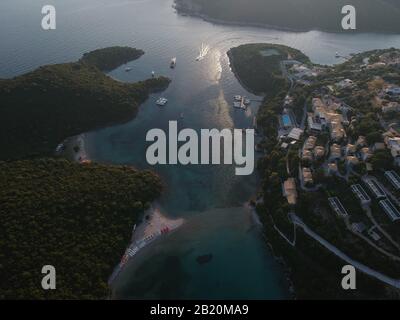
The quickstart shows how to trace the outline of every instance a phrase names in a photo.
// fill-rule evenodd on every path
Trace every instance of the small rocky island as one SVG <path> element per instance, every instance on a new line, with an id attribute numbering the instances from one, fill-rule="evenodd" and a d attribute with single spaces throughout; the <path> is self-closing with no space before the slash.
<path id="1" fill-rule="evenodd" d="M 207 255 L 202 255 L 197 257 L 196 260 L 199 265 L 203 265 L 209 263 L 213 259 L 213 255 L 211 254 L 205 254 Z"/>

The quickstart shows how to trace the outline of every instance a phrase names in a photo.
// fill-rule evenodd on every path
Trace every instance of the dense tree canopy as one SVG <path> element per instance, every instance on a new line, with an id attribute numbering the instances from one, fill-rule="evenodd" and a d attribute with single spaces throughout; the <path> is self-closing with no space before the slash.
<path id="1" fill-rule="evenodd" d="M 144 102 L 150 92 L 166 88 L 170 81 L 165 78 L 156 78 L 132 84 L 128 84 L 117 81 L 107 76 L 96 67 L 115 66 L 125 62 L 129 58 L 139 57 L 143 53 L 134 49 L 118 48 L 102 49 L 86 55 L 81 62 L 44 66 L 32 72 L 10 80 L 0 80 L 0 160 L 16 159 L 37 156 L 51 156 L 58 144 L 68 137 L 109 125 L 128 121 L 134 117 L 138 109 L 139 104 Z"/>
<path id="2" fill-rule="evenodd" d="M 135 60 L 142 56 L 144 53 L 144 51 L 133 48 L 127 47 L 120 47 L 111 47 L 100 49 L 84 54 L 80 62 L 87 63 L 96 67 L 102 71 L 110 71 L 118 67 L 122 64 L 124 64 L 130 61 Z"/>
<path id="3" fill-rule="evenodd" d="M 287 59 L 289 54 L 294 59 L 307 62 L 308 58 L 299 51 L 285 46 L 269 44 L 250 44 L 232 48 L 229 52 L 231 59 L 231 63 L 237 76 L 244 85 L 251 91 L 258 94 L 263 93 L 274 95 L 278 90 L 282 90 L 286 84 L 286 80 L 282 75 L 280 64 L 281 61 Z"/>
<path id="4" fill-rule="evenodd" d="M 152 91 L 165 89 L 169 82 L 167 78 L 156 78 L 133 84 L 125 84 L 112 79 L 102 73 L 143 55 L 141 50 L 123 47 L 113 47 L 99 50 L 86 54 L 79 62 L 47 66 L 13 79 L 0 81 L 0 161 L 0 176 L 0 299 L 94 299 L 107 297 L 108 290 L 107 281 L 129 242 L 133 225 L 138 222 L 139 216 L 161 192 L 161 182 L 157 176 L 149 172 L 140 172 L 128 167 L 110 166 L 91 164 L 80 165 L 63 160 L 45 159 L 40 158 L 52 156 L 57 145 L 68 137 L 101 127 L 129 120 L 133 118 L 139 106 Z M 41 286 L 43 265 L 52 265 L 56 268 L 57 280 L 57 290 L 44 291 Z"/>
<path id="5" fill-rule="evenodd" d="M 149 172 L 140 172 L 128 167 L 74 164 L 64 160 L 39 160 L 0 162 L 0 299 L 32 299 L 53 298 L 84 299 L 103 298 L 107 296 L 107 280 L 121 257 L 129 241 L 133 225 L 149 203 L 159 196 L 161 189 L 160 178 Z M 44 291 L 41 287 L 41 270 L 44 265 L 54 265 L 57 273 L 57 290 Z"/>

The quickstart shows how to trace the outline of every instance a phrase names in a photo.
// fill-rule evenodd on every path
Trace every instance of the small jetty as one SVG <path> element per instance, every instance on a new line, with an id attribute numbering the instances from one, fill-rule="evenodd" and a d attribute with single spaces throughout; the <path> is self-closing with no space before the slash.
<path id="1" fill-rule="evenodd" d="M 239 109 L 246 110 L 249 105 L 251 104 L 251 100 L 246 98 L 245 96 L 237 95 L 235 95 L 234 98 L 233 107 Z"/>
<path id="2" fill-rule="evenodd" d="M 352 55 L 348 56 L 344 56 L 342 55 L 338 52 L 335 53 L 335 58 L 339 59 L 340 58 L 344 59 L 349 60 L 352 58 Z"/>

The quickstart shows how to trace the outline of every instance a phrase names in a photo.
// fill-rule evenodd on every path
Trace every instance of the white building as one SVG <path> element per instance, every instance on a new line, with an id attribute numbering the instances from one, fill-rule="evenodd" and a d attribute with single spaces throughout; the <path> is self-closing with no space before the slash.
<path id="1" fill-rule="evenodd" d="M 341 89 L 352 88 L 354 86 L 354 82 L 352 80 L 348 79 L 345 79 L 341 81 L 337 83 L 336 82 L 336 86 Z"/>
<path id="2" fill-rule="evenodd" d="M 393 222 L 400 220 L 400 213 L 398 209 L 393 204 L 390 200 L 386 199 L 379 202 L 379 203 L 381 207 L 392 221 Z"/>
<path id="3" fill-rule="evenodd" d="M 386 143 L 388 147 L 391 151 L 392 156 L 395 158 L 400 157 L 400 137 L 387 137 L 385 140 Z"/>
<path id="4" fill-rule="evenodd" d="M 400 190 L 400 178 L 398 174 L 394 171 L 386 171 L 385 174 L 385 176 L 390 182 L 396 190 Z"/>
<path id="5" fill-rule="evenodd" d="M 288 136 L 290 138 L 296 140 L 300 140 L 300 139 L 304 132 L 302 129 L 298 128 L 293 128 L 290 132 Z"/>
<path id="6" fill-rule="evenodd" d="M 364 189 L 360 184 L 354 184 L 356 185 L 352 185 L 351 188 L 353 192 L 360 201 L 362 205 L 368 205 L 371 203 L 371 199 Z"/>
<path id="7" fill-rule="evenodd" d="M 393 87 L 390 87 L 386 89 L 385 88 L 385 93 L 389 95 L 396 95 L 394 96 L 400 95 L 400 87 L 395 86 L 391 86 Z"/>

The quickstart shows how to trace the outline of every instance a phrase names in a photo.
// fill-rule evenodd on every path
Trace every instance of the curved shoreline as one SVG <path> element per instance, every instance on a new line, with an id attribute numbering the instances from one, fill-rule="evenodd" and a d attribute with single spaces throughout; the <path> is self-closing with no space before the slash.
<path id="1" fill-rule="evenodd" d="M 334 34 L 347 34 L 350 32 L 347 30 L 342 32 L 338 30 L 335 31 L 327 29 L 314 27 L 310 28 L 300 28 L 302 27 L 293 28 L 263 23 L 229 20 L 225 20 L 211 17 L 203 13 L 183 7 L 175 2 L 177 1 L 175 0 L 173 6 L 175 9 L 177 14 L 181 16 L 188 16 L 194 18 L 198 18 L 204 21 L 215 24 L 221 25 L 243 27 L 250 27 L 267 29 L 279 31 L 283 31 L 299 33 L 305 33 L 313 31 L 329 33 Z M 392 31 L 388 31 L 374 32 L 370 31 L 358 32 L 351 31 L 350 33 L 355 34 L 374 34 L 381 35 L 385 34 L 396 35 L 399 33 Z"/>
<path id="2" fill-rule="evenodd" d="M 289 297 L 293 300 L 297 300 L 295 287 L 292 278 L 290 267 L 282 256 L 278 256 L 277 253 L 268 237 L 264 223 L 261 219 L 259 215 L 255 206 L 247 202 L 245 206 L 250 210 L 253 221 L 255 225 L 261 227 L 260 233 L 266 246 L 267 246 L 274 260 L 281 266 L 283 275 L 287 283 L 287 289 Z"/>
<path id="3" fill-rule="evenodd" d="M 138 223 L 140 224 L 135 224 L 132 231 L 132 238 L 119 264 L 115 268 L 108 281 L 109 286 L 111 290 L 115 282 L 120 274 L 133 259 L 137 255 L 150 246 L 154 242 L 162 240 L 162 238 L 174 232 L 180 228 L 185 224 L 185 219 L 181 218 L 173 219 L 168 218 L 160 212 L 160 209 L 156 207 L 152 207 L 144 213 L 143 220 Z"/>
<path id="4" fill-rule="evenodd" d="M 232 53 L 231 52 L 232 47 L 227 53 L 228 59 L 229 57 L 229 62 L 230 68 L 235 77 L 241 86 L 247 91 L 257 96 L 264 98 L 266 94 L 267 93 L 260 92 L 262 93 L 256 92 L 254 91 L 247 86 L 242 80 L 239 76 L 236 70 L 234 62 L 234 57 Z"/>

